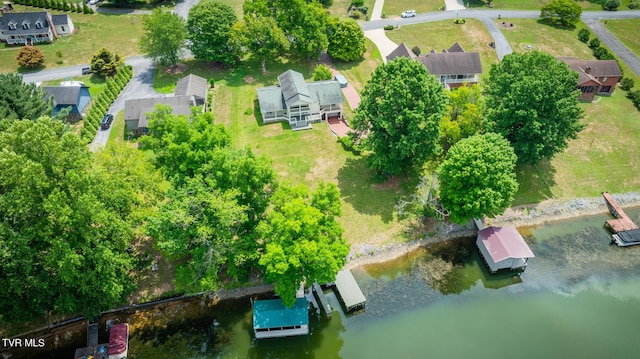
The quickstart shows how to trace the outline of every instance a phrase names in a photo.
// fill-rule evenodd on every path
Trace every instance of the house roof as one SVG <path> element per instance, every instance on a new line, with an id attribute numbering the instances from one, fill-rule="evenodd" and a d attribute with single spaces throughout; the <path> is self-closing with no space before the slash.
<path id="1" fill-rule="evenodd" d="M 518 231 L 515 227 L 492 227 L 494 226 L 485 228 L 478 232 L 485 247 L 490 255 L 492 260 L 496 263 L 508 258 L 533 258 L 535 256 Z"/>
<path id="2" fill-rule="evenodd" d="M 350 270 L 342 270 L 337 273 L 335 282 L 341 297 L 344 303 L 346 308 L 348 309 L 366 302 L 366 298 L 365 297 L 352 274 Z"/>
<path id="3" fill-rule="evenodd" d="M 119 354 L 125 351 L 128 347 L 128 343 L 129 327 L 127 323 L 122 323 L 120 324 L 116 324 L 111 327 L 110 331 L 108 347 L 107 351 L 109 355 Z"/>
<path id="4" fill-rule="evenodd" d="M 414 59 L 418 57 L 408 48 L 408 47 L 403 41 L 399 46 L 388 55 L 386 57 L 387 60 L 390 61 L 396 58 L 401 57 L 408 57 Z"/>
<path id="5" fill-rule="evenodd" d="M 4 13 L 0 19 L 0 30 L 5 36 L 9 35 L 10 36 L 40 33 L 49 33 L 49 28 L 48 13 L 44 11 L 40 12 L 22 12 L 20 13 L 16 12 Z M 30 24 L 30 29 L 23 29 L 22 23 L 26 21 Z M 15 31 L 9 28 L 9 23 L 17 24 Z M 43 24 L 41 29 L 36 28 L 36 22 L 39 21 Z"/>
<path id="6" fill-rule="evenodd" d="M 308 88 L 313 100 L 320 105 L 324 105 L 341 103 L 344 101 L 342 92 L 338 81 L 332 80 L 327 80 L 325 81 L 321 81 L 311 82 L 307 84 Z"/>
<path id="7" fill-rule="evenodd" d="M 278 76 L 278 79 L 284 100 L 288 107 L 300 102 L 311 103 L 312 101 L 307 85 L 302 74 L 293 70 L 289 70 Z"/>
<path id="8" fill-rule="evenodd" d="M 278 111 L 282 110 L 286 108 L 283 98 L 281 88 L 278 86 L 271 86 L 257 89 L 258 93 L 259 106 L 262 112 L 267 112 Z"/>
<path id="9" fill-rule="evenodd" d="M 264 300 L 255 300 L 253 306 L 253 329 L 275 328 L 291 326 L 305 325 L 309 325 L 308 304 L 306 298 L 297 298 L 292 308 L 287 308 L 280 299 Z"/>
<path id="10" fill-rule="evenodd" d="M 46 86 L 41 89 L 46 93 L 45 100 L 50 97 L 54 97 L 54 106 L 63 105 L 77 105 L 80 94 L 81 88 L 89 88 L 86 86 Z"/>
<path id="11" fill-rule="evenodd" d="M 172 96 L 168 97 L 164 97 L 126 100 L 125 105 L 125 121 L 138 120 L 138 128 L 148 127 L 148 120 L 145 113 L 152 112 L 156 104 L 162 104 L 171 106 L 173 110 L 173 114 L 180 115 L 190 115 L 192 103 L 191 100 L 191 96 Z"/>
<path id="12" fill-rule="evenodd" d="M 620 68 L 616 60 L 582 60 L 572 57 L 558 57 L 557 59 L 568 64 L 570 68 L 579 74 L 578 85 L 580 85 L 590 81 L 594 81 L 600 84 L 597 78 L 604 77 L 621 77 L 622 75 Z"/>
<path id="13" fill-rule="evenodd" d="M 428 70 L 430 74 L 439 75 L 470 74 L 478 74 L 482 73 L 479 52 L 448 52 L 446 53 L 430 53 L 424 56 L 417 57 Z"/>
<path id="14" fill-rule="evenodd" d="M 69 18 L 68 14 L 60 14 L 56 15 L 52 15 L 51 18 L 54 25 L 68 25 L 69 23 Z"/>
<path id="15" fill-rule="evenodd" d="M 457 42 L 456 42 L 453 46 L 446 51 L 450 53 L 453 52 L 465 52 L 461 45 Z"/>
<path id="16" fill-rule="evenodd" d="M 206 100 L 207 94 L 208 85 L 206 79 L 196 75 L 190 74 L 187 76 L 182 78 L 177 82 L 176 87 L 174 92 L 176 96 L 186 95 L 191 96 L 195 96 Z"/>

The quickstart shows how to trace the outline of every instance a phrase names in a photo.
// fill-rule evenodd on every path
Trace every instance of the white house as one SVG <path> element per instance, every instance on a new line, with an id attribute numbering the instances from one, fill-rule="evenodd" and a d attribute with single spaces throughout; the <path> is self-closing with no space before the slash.
<path id="1" fill-rule="evenodd" d="M 492 273 L 502 269 L 517 270 L 524 270 L 528 263 L 528 259 L 535 256 L 518 231 L 515 227 L 489 227 L 479 230 L 476 244 L 487 265 Z"/>

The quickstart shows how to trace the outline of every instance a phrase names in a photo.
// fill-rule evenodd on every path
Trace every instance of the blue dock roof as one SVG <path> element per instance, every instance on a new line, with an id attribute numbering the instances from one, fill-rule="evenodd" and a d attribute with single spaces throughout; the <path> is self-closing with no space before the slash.
<path id="1" fill-rule="evenodd" d="M 257 300 L 254 302 L 253 315 L 253 329 L 277 328 L 304 325 L 308 325 L 309 321 L 308 308 L 308 304 L 306 298 L 298 298 L 292 308 L 287 308 L 280 299 L 264 300 Z"/>

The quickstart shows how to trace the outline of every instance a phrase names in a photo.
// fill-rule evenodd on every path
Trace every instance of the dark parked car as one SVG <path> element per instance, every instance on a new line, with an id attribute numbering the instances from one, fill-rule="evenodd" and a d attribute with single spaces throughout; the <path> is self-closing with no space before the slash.
<path id="1" fill-rule="evenodd" d="M 83 68 L 82 69 L 82 75 L 84 75 L 91 74 L 92 72 L 90 67 L 85 67 Z"/>
<path id="2" fill-rule="evenodd" d="M 111 125 L 113 121 L 114 118 L 112 114 L 106 114 L 103 118 L 100 125 L 102 129 L 108 129 Z"/>

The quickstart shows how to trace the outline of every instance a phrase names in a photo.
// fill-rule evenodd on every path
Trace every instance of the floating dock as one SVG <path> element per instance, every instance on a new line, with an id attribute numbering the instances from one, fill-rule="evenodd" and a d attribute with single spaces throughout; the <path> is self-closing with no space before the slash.
<path id="1" fill-rule="evenodd" d="M 606 221 L 605 225 L 612 233 L 612 243 L 622 247 L 636 245 L 640 244 L 640 228 L 629 218 L 621 207 L 617 203 L 613 197 L 607 192 L 602 193 L 610 213 L 617 218 Z"/>
<path id="2" fill-rule="evenodd" d="M 347 312 L 365 309 L 366 299 L 350 270 L 342 270 L 337 273 L 335 284 L 339 295 L 344 305 Z"/>

